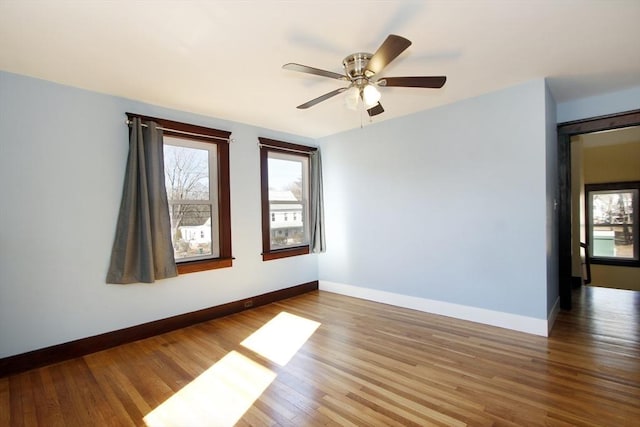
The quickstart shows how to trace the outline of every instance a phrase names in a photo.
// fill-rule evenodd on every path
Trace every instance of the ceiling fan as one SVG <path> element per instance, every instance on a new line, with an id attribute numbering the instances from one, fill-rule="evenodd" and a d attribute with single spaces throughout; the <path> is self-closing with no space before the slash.
<path id="1" fill-rule="evenodd" d="M 344 58 L 343 63 L 345 75 L 295 63 L 288 63 L 283 65 L 283 69 L 302 72 L 335 79 L 347 82 L 348 86 L 334 90 L 298 106 L 297 109 L 306 109 L 343 92 L 347 92 L 346 103 L 349 108 L 356 109 L 361 99 L 370 117 L 380 114 L 385 111 L 379 101 L 381 96 L 378 87 L 404 87 L 427 88 L 440 88 L 446 83 L 446 76 L 385 77 L 381 78 L 376 77 L 385 67 L 411 45 L 411 41 L 403 37 L 390 34 L 374 54 L 361 52 L 352 54 Z"/>

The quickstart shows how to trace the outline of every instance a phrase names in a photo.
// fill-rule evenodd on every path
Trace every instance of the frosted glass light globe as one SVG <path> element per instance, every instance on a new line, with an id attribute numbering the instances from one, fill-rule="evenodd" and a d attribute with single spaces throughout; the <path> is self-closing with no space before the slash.
<path id="1" fill-rule="evenodd" d="M 359 90 L 356 86 L 352 86 L 346 91 L 345 100 L 346 107 L 352 110 L 356 110 L 358 105 L 360 94 L 359 95 Z"/>
<path id="2" fill-rule="evenodd" d="M 380 93 L 376 87 L 368 83 L 363 90 L 363 100 L 367 108 L 371 108 L 377 104 L 381 97 Z"/>

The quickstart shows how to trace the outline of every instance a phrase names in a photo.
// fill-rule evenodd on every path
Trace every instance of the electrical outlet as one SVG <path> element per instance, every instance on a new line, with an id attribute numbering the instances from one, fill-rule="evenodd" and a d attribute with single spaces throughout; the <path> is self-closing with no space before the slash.
<path id="1" fill-rule="evenodd" d="M 252 300 L 248 300 L 244 302 L 244 308 L 249 308 L 253 306 L 253 302 Z"/>

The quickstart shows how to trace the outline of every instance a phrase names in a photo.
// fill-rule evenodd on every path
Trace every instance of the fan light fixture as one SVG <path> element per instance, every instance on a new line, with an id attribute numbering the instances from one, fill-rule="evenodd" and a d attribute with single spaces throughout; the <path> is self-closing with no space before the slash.
<path id="1" fill-rule="evenodd" d="M 358 103 L 360 96 L 360 92 L 359 88 L 355 86 L 351 86 L 346 92 L 345 99 L 345 103 L 347 107 L 351 110 L 356 110 L 358 105 Z"/>
<path id="2" fill-rule="evenodd" d="M 365 106 L 368 109 L 376 105 L 381 97 L 379 90 L 372 84 L 368 83 L 362 87 L 355 85 L 351 86 L 346 92 L 345 97 L 345 105 L 351 110 L 356 110 L 358 107 L 360 99 L 362 99 Z"/>
<path id="3" fill-rule="evenodd" d="M 375 86 L 371 84 L 367 84 L 363 89 L 363 100 L 366 107 L 370 108 L 376 105 L 380 99 L 381 95 L 379 91 Z"/>

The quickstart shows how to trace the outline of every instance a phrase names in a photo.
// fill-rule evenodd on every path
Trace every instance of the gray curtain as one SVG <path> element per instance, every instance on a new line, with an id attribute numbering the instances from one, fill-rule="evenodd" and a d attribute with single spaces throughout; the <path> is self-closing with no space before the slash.
<path id="1" fill-rule="evenodd" d="M 134 118 L 130 135 L 130 142 L 124 186 L 115 236 L 107 278 L 107 283 L 124 284 L 139 282 L 151 283 L 155 280 L 178 276 L 171 239 L 171 231 L 167 197 L 165 186 L 162 132 L 155 122 L 147 122 L 144 127 L 139 118 Z"/>
<path id="2" fill-rule="evenodd" d="M 323 190 L 322 175 L 322 166 L 320 148 L 312 152 L 310 158 L 310 201 L 309 205 L 310 211 L 310 248 L 312 252 L 317 253 L 325 252 L 326 250 L 324 215 Z"/>

